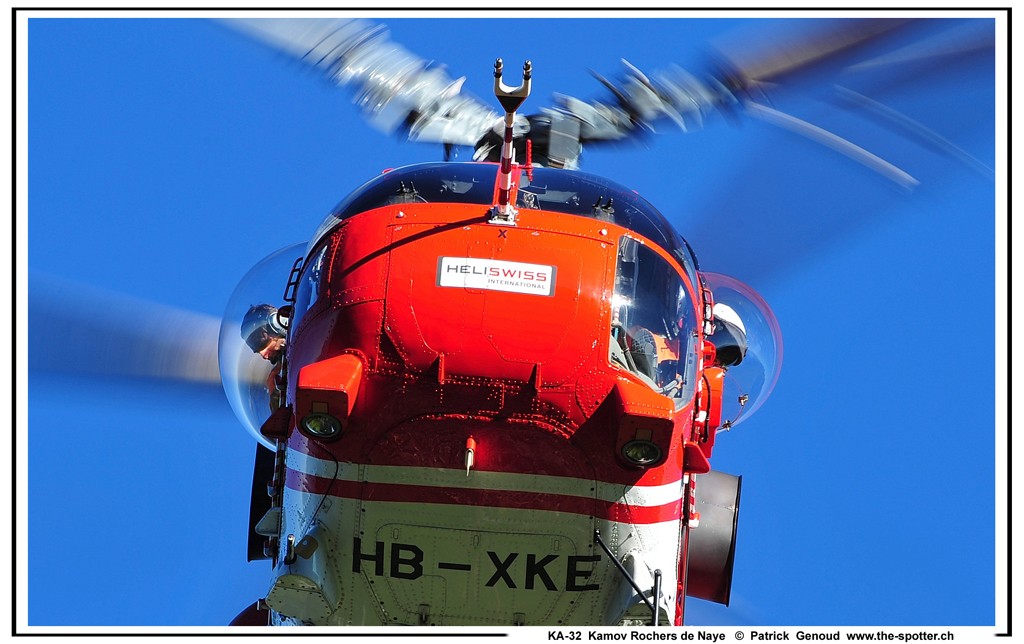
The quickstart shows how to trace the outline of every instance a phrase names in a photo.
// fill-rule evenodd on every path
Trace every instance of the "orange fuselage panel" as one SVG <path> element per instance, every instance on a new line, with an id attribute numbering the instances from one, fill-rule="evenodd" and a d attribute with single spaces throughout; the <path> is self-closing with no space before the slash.
<path id="1" fill-rule="evenodd" d="M 349 218 L 327 237 L 329 270 L 319 299 L 293 331 L 289 355 L 290 399 L 295 400 L 295 376 L 304 366 L 349 352 L 365 362 L 361 388 L 344 438 L 327 446 L 339 458 L 360 463 L 372 455 L 402 464 L 400 453 L 382 457 L 378 447 L 393 428 L 428 425 L 432 443 L 464 444 L 470 429 L 479 433 L 514 427 L 573 442 L 599 471 L 631 481 L 642 475 L 615 458 L 622 396 L 610 396 L 618 381 L 624 394 L 646 386 L 608 360 L 617 241 L 627 230 L 604 221 L 544 211 L 523 210 L 515 226 L 487 224 L 488 206 L 455 204 L 407 204 L 383 207 Z M 669 426 L 673 435 L 664 465 L 642 474 L 649 480 L 679 480 L 682 463 L 681 446 L 690 425 L 690 408 L 670 413 L 636 402 Z M 459 467 L 449 456 L 435 458 L 421 448 L 416 465 Z M 489 463 L 484 446 L 475 466 L 486 469 Z M 537 471 L 526 459 L 512 469 Z M 557 461 L 542 467 L 547 473 L 559 474 Z M 638 398 L 661 397 L 648 390 Z M 305 447 L 297 431 L 292 440 Z"/>

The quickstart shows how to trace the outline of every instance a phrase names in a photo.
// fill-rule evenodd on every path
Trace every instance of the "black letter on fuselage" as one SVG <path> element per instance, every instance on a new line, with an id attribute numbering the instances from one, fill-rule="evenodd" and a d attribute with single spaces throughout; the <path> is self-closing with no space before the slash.
<path id="1" fill-rule="evenodd" d="M 581 578 L 585 580 L 589 578 L 593 573 L 593 569 L 589 570 L 577 570 L 577 564 L 581 562 L 590 562 L 597 563 L 600 559 L 600 555 L 586 556 L 580 556 L 572 555 L 568 559 L 566 586 L 566 591 L 582 591 L 599 590 L 599 584 L 591 584 L 577 585 L 577 580 Z"/>
<path id="2" fill-rule="evenodd" d="M 423 560 L 423 551 L 415 545 L 392 543 L 391 552 L 390 576 L 393 578 L 416 579 L 422 576 L 423 570 L 422 562 Z M 399 569 L 403 564 L 412 568 L 412 572 L 403 572 Z M 412 554 L 410 558 L 404 558 L 400 557 L 402 550 Z"/>
<path id="3" fill-rule="evenodd" d="M 375 555 L 364 555 L 361 551 L 361 540 L 358 536 L 354 538 L 353 559 L 353 566 L 352 571 L 355 573 L 361 573 L 361 561 L 366 560 L 375 561 L 375 576 L 384 576 L 384 543 L 380 541 L 375 542 Z"/>
<path id="4" fill-rule="evenodd" d="M 549 555 L 545 557 L 538 562 L 535 554 L 527 554 L 526 575 L 525 589 L 534 589 L 534 579 L 539 575 L 547 590 L 557 590 L 555 585 L 548 575 L 544 567 L 549 563 L 557 558 L 559 555 Z"/>
<path id="5" fill-rule="evenodd" d="M 495 571 L 491 578 L 485 585 L 489 587 L 495 586 L 499 579 L 504 579 L 509 588 L 515 589 L 516 585 L 508 573 L 508 569 L 519 553 L 511 553 L 505 561 L 499 561 L 498 556 L 493 551 L 488 551 L 488 555 L 495 566 Z"/>

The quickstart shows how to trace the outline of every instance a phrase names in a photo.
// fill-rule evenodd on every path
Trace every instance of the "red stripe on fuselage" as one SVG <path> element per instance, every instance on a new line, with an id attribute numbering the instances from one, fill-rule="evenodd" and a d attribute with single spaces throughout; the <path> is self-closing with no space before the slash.
<path id="1" fill-rule="evenodd" d="M 286 473 L 286 486 L 292 489 L 303 492 L 374 502 L 428 503 L 450 505 L 552 511 L 591 516 L 604 520 L 638 524 L 649 524 L 680 520 L 680 501 L 654 506 L 639 506 L 584 497 L 536 492 L 483 489 L 463 489 L 444 487 L 346 481 L 315 476 L 288 469 Z"/>

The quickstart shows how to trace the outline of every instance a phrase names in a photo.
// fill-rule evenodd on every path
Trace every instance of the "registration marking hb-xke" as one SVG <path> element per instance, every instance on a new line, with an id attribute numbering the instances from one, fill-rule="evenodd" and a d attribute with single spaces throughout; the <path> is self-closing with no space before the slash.
<path id="1" fill-rule="evenodd" d="M 595 591 L 600 589 L 600 584 L 587 583 L 601 557 L 597 555 L 569 555 L 524 553 L 512 552 L 501 555 L 493 551 L 486 551 L 490 576 L 484 585 L 488 587 L 502 586 L 512 589 L 534 590 L 542 587 L 549 591 Z M 363 553 L 361 538 L 355 537 L 353 543 L 352 572 L 362 573 L 364 563 L 373 562 L 373 575 L 402 579 L 414 580 L 424 576 L 424 551 L 414 544 L 392 542 L 389 550 L 384 542 L 375 540 L 373 553 Z M 473 570 L 472 564 L 461 562 L 437 562 L 436 569 L 469 572 Z M 554 569 L 561 564 L 563 558 L 565 563 L 564 583 L 561 589 L 556 582 L 562 578 Z"/>

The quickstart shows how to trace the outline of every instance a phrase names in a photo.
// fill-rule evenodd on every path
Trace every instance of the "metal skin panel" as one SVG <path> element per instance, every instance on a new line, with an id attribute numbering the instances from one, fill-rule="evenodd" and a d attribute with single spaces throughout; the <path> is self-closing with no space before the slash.
<path id="1" fill-rule="evenodd" d="M 598 347 L 592 342 L 607 325 L 604 295 L 610 285 L 609 256 L 615 249 L 599 231 L 609 229 L 599 221 L 535 211 L 523 215 L 517 226 L 479 224 L 479 207 L 448 206 L 456 223 L 474 221 L 477 225 L 455 225 L 439 223 L 435 207 L 411 204 L 401 211 L 404 216 L 391 226 L 386 333 L 412 369 L 425 370 L 443 354 L 445 375 L 529 380 L 537 364 L 541 365 L 545 385 L 555 386 L 566 383 Z M 494 271 L 494 289 L 441 285 L 439 258 L 466 258 L 465 270 Z M 543 284 L 553 284 L 553 295 L 542 290 L 537 294 L 499 290 L 507 276 L 534 275 L 533 269 L 517 270 L 515 266 L 552 267 Z M 475 220 L 460 215 L 478 214 Z M 587 236 L 599 243 L 585 243 Z M 488 267 L 485 260 L 497 260 Z M 449 263 L 445 268 L 459 268 Z"/>
<path id="2" fill-rule="evenodd" d="M 642 620 L 651 613 L 629 584 L 610 566 L 605 555 L 592 543 L 592 529 L 599 529 L 613 552 L 644 583 L 649 582 L 656 567 L 663 573 L 662 621 L 671 622 L 675 609 L 676 576 L 672 568 L 678 544 L 679 520 L 642 524 L 602 520 L 561 512 L 530 509 L 467 508 L 454 505 L 389 501 L 369 502 L 334 497 L 320 510 L 318 521 L 351 527 L 346 533 L 359 536 L 334 550 L 334 567 L 344 600 L 330 616 L 301 620 L 276 618 L 282 623 L 310 623 L 320 625 L 514 625 L 582 625 L 619 622 L 628 614 Z M 287 488 L 286 503 L 309 504 L 298 497 L 312 495 Z M 377 523 L 365 520 L 366 515 L 395 518 Z M 640 497 L 619 498 L 642 507 Z M 383 476 L 377 471 L 368 478 Z M 666 568 L 656 562 L 670 562 Z"/>
<path id="3" fill-rule="evenodd" d="M 643 414 L 663 415 L 666 453 L 660 464 L 645 469 L 627 466 L 618 452 L 624 405 L 611 391 L 648 386 L 609 360 L 611 297 L 619 238 L 628 231 L 605 221 L 542 211 L 524 211 L 515 227 L 487 224 L 485 206 L 405 203 L 354 215 L 325 237 L 332 251 L 327 284 L 289 342 L 289 399 L 294 401 L 297 376 L 302 367 L 348 353 L 363 363 L 363 375 L 345 428 L 339 439 L 323 444 L 292 429 L 288 437 L 280 544 L 299 543 L 317 525 L 330 552 L 317 552 L 329 591 L 311 595 L 344 597 L 326 614 L 319 603 L 304 614 L 299 602 L 284 602 L 295 615 L 275 615 L 277 622 L 328 624 L 616 624 L 640 598 L 593 541 L 596 529 L 621 562 L 628 560 L 638 578 L 649 579 L 661 569 L 663 619 L 676 624 L 683 618 L 677 596 L 682 514 L 683 443 L 691 438 L 693 406 L 643 405 Z M 298 574 L 283 548 L 275 560 L 277 578 Z M 644 241 L 669 263 L 671 255 Z M 499 282 L 480 281 L 493 269 Z"/>

